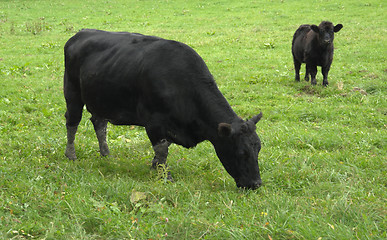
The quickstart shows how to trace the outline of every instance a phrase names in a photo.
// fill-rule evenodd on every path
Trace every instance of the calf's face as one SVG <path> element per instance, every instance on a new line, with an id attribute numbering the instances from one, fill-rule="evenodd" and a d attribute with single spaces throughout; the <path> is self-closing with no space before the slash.
<path id="1" fill-rule="evenodd" d="M 230 124 L 223 123 L 219 124 L 218 129 L 219 140 L 217 144 L 214 144 L 217 155 L 228 173 L 233 177 L 238 187 L 252 189 L 256 189 L 262 185 L 258 163 L 258 154 L 261 148 L 261 142 L 255 131 L 255 124 L 259 121 L 262 116 L 262 112 L 260 114 L 247 121 L 240 120 L 240 121 Z"/>
<path id="2" fill-rule="evenodd" d="M 313 25 L 311 25 L 311 29 L 316 33 L 319 35 L 319 44 L 322 46 L 326 46 L 332 43 L 333 43 L 334 37 L 334 32 L 336 32 L 340 31 L 343 26 L 342 24 L 337 24 L 336 26 L 332 26 L 334 25 L 330 22 L 325 21 L 321 22 L 319 26 Z"/>

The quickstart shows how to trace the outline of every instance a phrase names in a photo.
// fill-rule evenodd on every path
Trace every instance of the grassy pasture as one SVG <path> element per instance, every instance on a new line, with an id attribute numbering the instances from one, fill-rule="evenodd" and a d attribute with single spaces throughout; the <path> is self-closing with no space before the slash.
<path id="1" fill-rule="evenodd" d="M 1 0 L 0 5 L 0 239 L 387 239 L 386 207 L 387 75 L 387 35 L 386 3 L 378 0 L 355 1 L 345 0 L 339 2 L 328 0 L 298 1 L 294 0 L 250 1 L 130 1 L 118 0 L 91 1 Z M 69 162 L 64 155 L 66 138 L 64 114 L 65 106 L 62 89 L 63 65 L 63 44 L 81 28 L 137 32 L 181 41 L 193 47 L 204 59 L 226 98 L 241 117 L 248 118 L 262 110 L 264 117 L 257 125 L 257 132 L 263 143 L 259 161 L 264 186 L 255 191 L 240 190 L 221 165 L 211 145 L 205 141 L 192 150 L 172 145 L 168 160 L 175 182 L 166 184 L 160 174 L 149 169 L 153 153 L 144 129 L 137 127 L 108 126 L 111 157 L 99 157 L 97 141 L 86 110 L 76 138 L 77 161 Z M 292 36 L 299 25 L 307 23 L 318 24 L 322 19 L 345 25 L 335 38 L 335 56 L 329 76 L 329 87 L 322 87 L 322 74 L 318 72 L 317 87 L 305 82 L 295 82 L 290 48 Z"/>

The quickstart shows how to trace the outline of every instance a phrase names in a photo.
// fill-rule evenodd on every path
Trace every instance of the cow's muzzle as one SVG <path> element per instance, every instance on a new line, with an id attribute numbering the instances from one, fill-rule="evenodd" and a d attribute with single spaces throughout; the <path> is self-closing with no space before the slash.
<path id="1" fill-rule="evenodd" d="M 329 39 L 325 39 L 323 43 L 326 45 L 330 44 L 331 42 L 331 40 Z"/>
<path id="2" fill-rule="evenodd" d="M 237 182 L 237 187 L 242 188 L 254 190 L 258 188 L 262 185 L 262 183 L 261 179 L 247 183 L 243 183 Z"/>

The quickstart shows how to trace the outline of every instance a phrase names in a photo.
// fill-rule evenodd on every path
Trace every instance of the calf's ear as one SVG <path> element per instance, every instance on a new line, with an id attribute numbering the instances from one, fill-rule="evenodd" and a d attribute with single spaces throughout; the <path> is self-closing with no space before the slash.
<path id="1" fill-rule="evenodd" d="M 334 32 L 336 32 L 340 31 L 343 27 L 343 25 L 341 24 L 336 24 L 338 25 L 334 26 Z"/>
<path id="2" fill-rule="evenodd" d="M 218 135 L 221 137 L 229 137 L 231 135 L 232 131 L 232 129 L 231 124 L 225 123 L 219 123 L 218 128 Z"/>
<path id="3" fill-rule="evenodd" d="M 319 33 L 319 29 L 317 25 L 312 25 L 310 26 L 313 31 L 317 33 Z"/>

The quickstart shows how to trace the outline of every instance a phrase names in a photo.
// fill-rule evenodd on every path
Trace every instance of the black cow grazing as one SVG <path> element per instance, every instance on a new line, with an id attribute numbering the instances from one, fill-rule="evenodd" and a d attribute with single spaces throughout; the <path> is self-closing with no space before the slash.
<path id="1" fill-rule="evenodd" d="M 245 121 L 238 117 L 219 90 L 203 59 L 190 47 L 180 42 L 134 33 L 118 33 L 95 30 L 82 30 L 68 40 L 64 48 L 65 58 L 64 91 L 67 108 L 66 114 L 67 140 L 66 156 L 70 159 L 76 159 L 74 140 L 78 125 L 81 119 L 84 105 L 92 115 L 91 119 L 99 142 L 100 154 L 104 156 L 109 154 L 106 138 L 107 122 L 117 125 L 136 125 L 144 127 L 153 146 L 155 156 L 152 162 L 153 167 L 166 163 L 169 144 L 174 143 L 190 148 L 205 140 L 209 140 L 213 145 L 218 156 L 226 170 L 235 180 L 238 187 L 256 189 L 261 185 L 261 181 L 258 163 L 258 154 L 261 148 L 260 140 L 256 133 L 256 123 L 263 117 L 261 113 Z"/>
<path id="2" fill-rule="evenodd" d="M 313 25 L 301 25 L 296 31 L 293 37 L 292 46 L 292 51 L 295 70 L 295 80 L 300 81 L 299 71 L 302 63 L 306 63 L 305 81 L 309 81 L 309 73 L 311 76 L 311 84 L 316 85 L 317 66 L 321 66 L 323 77 L 323 85 L 327 87 L 328 83 L 327 77 L 333 58 L 334 47 L 333 43 L 334 37 L 334 32 L 338 32 L 344 26 L 338 23 L 335 27 L 330 21 L 322 21 L 319 26 Z"/>

